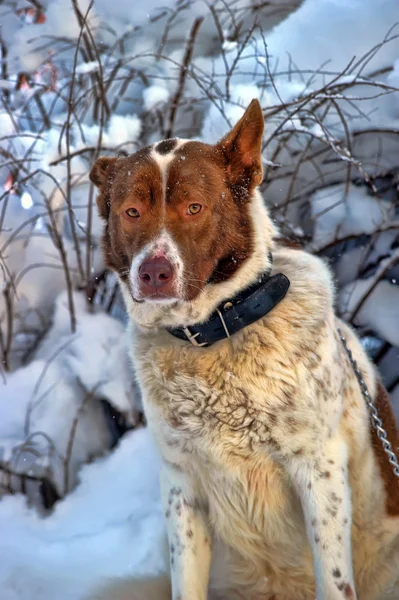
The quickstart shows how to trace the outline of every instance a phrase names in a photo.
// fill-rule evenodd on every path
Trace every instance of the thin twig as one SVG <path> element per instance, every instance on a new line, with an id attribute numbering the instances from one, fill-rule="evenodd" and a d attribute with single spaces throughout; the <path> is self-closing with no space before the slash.
<path id="1" fill-rule="evenodd" d="M 169 119 L 169 126 L 165 136 L 169 138 L 173 136 L 175 121 L 177 112 L 184 89 L 186 79 L 189 65 L 193 55 L 196 38 L 200 27 L 204 20 L 204 16 L 199 18 L 195 19 L 190 32 L 180 72 L 177 90 L 171 102 L 171 109 Z"/>

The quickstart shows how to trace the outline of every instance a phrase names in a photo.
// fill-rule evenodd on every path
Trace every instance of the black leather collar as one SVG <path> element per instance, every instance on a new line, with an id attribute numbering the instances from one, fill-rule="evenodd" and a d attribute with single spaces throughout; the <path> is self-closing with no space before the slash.
<path id="1" fill-rule="evenodd" d="M 188 341 L 195 346 L 200 347 L 209 346 L 216 342 L 227 338 L 263 317 L 275 307 L 285 296 L 290 285 L 289 279 L 281 273 L 273 276 L 268 272 L 263 275 L 256 283 L 247 288 L 231 299 L 227 299 L 219 306 L 205 323 L 187 327 L 169 328 L 168 331 L 174 336 L 182 340 Z"/>

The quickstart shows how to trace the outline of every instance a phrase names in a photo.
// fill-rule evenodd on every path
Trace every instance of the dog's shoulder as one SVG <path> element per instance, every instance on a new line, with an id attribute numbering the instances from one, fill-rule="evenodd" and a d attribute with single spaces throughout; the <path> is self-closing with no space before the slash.
<path id="1" fill-rule="evenodd" d="M 311 314 L 326 316 L 326 312 L 334 311 L 335 293 L 335 285 L 333 274 L 326 261 L 319 257 L 306 251 L 297 245 L 288 245 L 280 240 L 276 240 L 273 247 L 274 272 L 282 272 L 288 277 L 291 283 L 289 297 L 290 303 L 295 303 L 303 316 Z"/>

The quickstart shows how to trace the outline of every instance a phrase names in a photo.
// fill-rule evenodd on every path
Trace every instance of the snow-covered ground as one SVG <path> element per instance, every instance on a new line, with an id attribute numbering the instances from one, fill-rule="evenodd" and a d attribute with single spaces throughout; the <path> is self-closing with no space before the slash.
<path id="1" fill-rule="evenodd" d="M 299 236 L 308 248 L 331 260 L 337 279 L 339 312 L 357 328 L 378 363 L 399 415 L 399 36 L 397 0 L 276 0 L 266 4 L 253 0 L 186 0 L 153 0 L 127 3 L 123 0 L 44 0 L 37 2 L 3 0 L 0 11 L 0 600 L 81 600 L 102 578 L 151 573 L 164 569 L 162 543 L 164 528 L 159 502 L 157 453 L 146 429 L 123 432 L 139 424 L 140 400 L 129 362 L 124 327 L 124 314 L 113 277 L 105 274 L 100 247 L 102 224 L 95 209 L 94 192 L 87 175 L 97 154 L 129 153 L 164 136 L 192 137 L 212 142 L 224 134 L 254 96 L 260 99 L 265 115 L 265 181 L 261 190 L 283 232 Z"/>
<path id="2" fill-rule="evenodd" d="M 83 600 L 103 580 L 130 575 L 142 575 L 155 574 L 165 569 L 163 551 L 164 523 L 160 505 L 158 473 L 159 469 L 159 459 L 147 429 L 143 428 L 127 434 L 111 455 L 83 468 L 80 476 L 81 482 L 71 494 L 57 505 L 52 515 L 43 520 L 34 509 L 28 509 L 24 496 L 7 496 L 0 503 L 0 587 L 2 600 Z"/>
<path id="3" fill-rule="evenodd" d="M 100 456 L 109 450 L 114 440 L 104 415 L 104 401 L 117 410 L 128 426 L 135 426 L 141 403 L 133 383 L 133 377 L 128 352 L 124 324 L 100 310 L 89 312 L 84 294 L 77 292 L 73 294 L 76 317 L 76 333 L 71 333 L 67 294 L 63 291 L 56 301 L 52 325 L 27 365 L 15 370 L 0 381 L 0 393 L 1 401 L 0 437 L 1 459 L 15 472 L 38 476 L 45 475 L 50 478 L 60 496 L 71 490 L 76 484 L 80 467 L 96 456 Z M 38 487 L 28 482 L 27 494 L 32 500 Z M 7 476 L 0 471 L 0 482 L 7 484 Z"/>

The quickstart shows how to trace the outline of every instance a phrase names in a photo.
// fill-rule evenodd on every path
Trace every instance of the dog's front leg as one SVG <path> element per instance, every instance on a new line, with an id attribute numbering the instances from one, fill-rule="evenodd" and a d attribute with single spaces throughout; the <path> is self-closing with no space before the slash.
<path id="1" fill-rule="evenodd" d="M 162 498 L 167 525 L 172 581 L 173 600 L 206 600 L 207 596 L 211 550 L 211 539 L 205 515 L 201 509 L 189 477 L 185 474 L 169 466 L 163 466 L 161 480 Z"/>
<path id="2" fill-rule="evenodd" d="M 300 498 L 304 514 L 308 536 L 312 548 L 317 594 L 317 600 L 355 600 L 356 595 L 353 577 L 351 546 L 351 507 L 350 490 L 347 478 L 347 447 L 341 439 L 327 440 L 314 457 L 295 457 L 289 461 L 289 469 L 294 485 Z"/>

